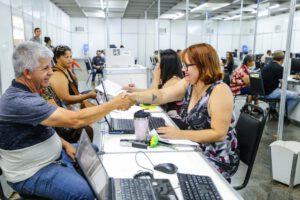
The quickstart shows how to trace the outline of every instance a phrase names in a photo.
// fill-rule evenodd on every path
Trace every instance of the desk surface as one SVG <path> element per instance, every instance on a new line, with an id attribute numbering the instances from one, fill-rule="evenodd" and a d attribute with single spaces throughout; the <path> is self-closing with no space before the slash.
<path id="1" fill-rule="evenodd" d="M 215 169 L 210 163 L 208 163 L 201 153 L 197 152 L 151 152 L 146 154 L 150 158 L 154 165 L 161 163 L 165 163 L 169 162 L 175 164 L 178 168 L 178 172 L 191 174 L 202 175 L 210 176 L 223 199 L 228 199 L 232 200 L 239 199 L 243 199 Z M 136 164 L 135 157 L 137 153 L 129 153 L 125 154 L 103 154 L 103 162 L 106 169 L 110 177 L 119 178 L 131 178 L 140 170 L 144 170 Z M 154 171 L 154 178 L 166 178 L 170 180 L 173 187 L 179 199 L 183 199 L 179 185 L 179 182 L 176 174 L 166 174 L 158 171 Z M 139 164 L 143 166 L 148 168 L 153 169 L 153 167 L 146 157 L 141 153 L 137 155 L 137 160 Z"/>

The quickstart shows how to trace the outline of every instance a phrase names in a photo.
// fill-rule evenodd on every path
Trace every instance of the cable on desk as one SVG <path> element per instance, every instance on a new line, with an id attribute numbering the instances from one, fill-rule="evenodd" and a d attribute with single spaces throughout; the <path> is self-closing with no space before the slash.
<path id="1" fill-rule="evenodd" d="M 141 153 L 146 156 L 146 157 L 154 168 L 154 165 L 152 161 L 150 159 L 146 154 L 146 153 L 142 151 L 138 151 L 137 153 L 136 151 L 135 158 L 136 164 L 140 167 L 144 169 L 152 172 L 153 174 L 153 170 L 145 167 L 139 164 L 137 159 L 137 155 L 140 153 Z"/>

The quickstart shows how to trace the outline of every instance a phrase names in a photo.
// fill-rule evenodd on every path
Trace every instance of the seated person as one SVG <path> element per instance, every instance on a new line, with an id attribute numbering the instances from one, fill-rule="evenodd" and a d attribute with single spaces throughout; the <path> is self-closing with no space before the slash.
<path id="1" fill-rule="evenodd" d="M 233 96 L 228 86 L 222 82 L 222 74 L 219 59 L 216 50 L 208 44 L 203 43 L 190 46 L 182 52 L 183 70 L 186 77 L 172 86 L 160 89 L 149 90 L 142 92 L 124 93 L 123 97 L 129 96 L 133 98 L 138 102 L 154 104 L 164 104 L 170 102 L 178 101 L 184 98 L 181 110 L 181 118 L 188 126 L 187 130 L 180 130 L 170 126 L 162 127 L 157 130 L 161 137 L 173 139 L 187 139 L 198 142 L 204 154 L 208 159 L 223 176 L 228 180 L 235 173 L 239 164 L 239 157 L 237 153 L 237 141 L 235 127 L 235 123 L 233 105 Z"/>
<path id="2" fill-rule="evenodd" d="M 76 170 L 74 166 L 76 149 L 73 145 L 60 138 L 56 133 L 52 127 L 60 127 L 79 128 L 95 122 L 113 110 L 118 109 L 124 110 L 129 108 L 133 104 L 133 100 L 129 98 L 123 99 L 119 96 L 104 104 L 76 111 L 71 111 L 49 104 L 40 96 L 39 91 L 43 88 L 49 86 L 49 80 L 53 73 L 51 65 L 51 61 L 53 54 L 48 48 L 40 44 L 32 42 L 26 42 L 21 44 L 14 50 L 13 57 L 13 63 L 16 79 L 12 81 L 11 85 L 0 98 L 0 155 L 1 167 L 4 176 L 9 185 L 16 191 L 22 194 L 31 195 L 35 195 L 51 199 L 62 199 L 94 200 L 95 196 L 85 179 Z"/>
<path id="3" fill-rule="evenodd" d="M 255 65 L 255 61 L 253 56 L 251 55 L 246 55 L 241 66 L 234 70 L 230 83 L 230 87 L 234 95 L 240 95 L 248 94 L 247 100 L 247 101 L 249 104 L 252 100 L 252 96 L 250 95 L 250 80 L 249 76 L 250 72 L 251 72 L 249 68 L 251 68 Z"/>
<path id="4" fill-rule="evenodd" d="M 177 83 L 183 78 L 182 67 L 180 60 L 176 52 L 170 49 L 160 51 L 160 61 L 157 63 L 155 68 L 153 72 L 153 78 L 152 83 L 150 89 L 157 89 L 166 88 L 172 86 Z M 175 102 L 171 102 L 160 106 L 162 106 L 162 107 L 168 114 L 176 124 L 178 126 L 181 128 L 185 127 L 180 118 L 181 101 L 177 101 Z M 133 87 L 133 85 L 129 84 L 129 87 L 124 87 L 124 89 L 129 91 L 130 92 L 144 91 L 148 89 L 141 89 Z"/>
<path id="5" fill-rule="evenodd" d="M 95 78 L 97 73 L 101 74 L 103 78 L 103 66 L 105 62 L 104 52 L 99 50 L 96 51 L 96 55 L 97 56 L 93 57 L 92 62 L 92 68 L 93 66 L 92 73 L 92 84 L 95 85 Z"/>
<path id="6" fill-rule="evenodd" d="M 96 98 L 96 94 L 93 90 L 85 94 L 80 95 L 78 91 L 78 82 L 76 77 L 71 70 L 72 62 L 72 54 L 71 49 L 67 46 L 63 46 L 61 45 L 54 48 L 54 59 L 56 64 L 53 68 L 54 73 L 50 80 L 51 87 L 59 99 L 63 101 L 67 104 L 69 109 L 74 110 L 73 105 L 69 104 L 84 103 L 87 107 L 93 105 L 88 101 L 84 101 L 90 98 Z"/>
<path id="7" fill-rule="evenodd" d="M 267 52 L 262 56 L 260 61 L 261 61 L 262 66 L 264 66 L 265 64 L 269 64 L 267 63 L 266 62 L 266 58 L 272 58 L 272 54 L 271 50 L 267 50 Z"/>
<path id="8" fill-rule="evenodd" d="M 231 75 L 233 70 L 234 60 L 232 54 L 230 52 L 226 52 L 226 60 L 224 65 L 224 69 L 227 69 L 230 75 Z"/>
<path id="9" fill-rule="evenodd" d="M 272 61 L 263 68 L 261 72 L 262 77 L 264 86 L 265 93 L 267 98 L 272 99 L 280 99 L 281 95 L 281 90 L 279 87 L 280 79 L 282 79 L 283 75 L 283 67 L 282 65 L 284 61 L 284 56 L 285 58 L 283 51 L 278 50 L 273 53 L 272 57 Z M 300 95 L 296 92 L 287 90 L 286 92 L 286 96 L 287 106 L 288 113 L 291 113 L 294 108 L 296 107 L 300 100 Z"/>

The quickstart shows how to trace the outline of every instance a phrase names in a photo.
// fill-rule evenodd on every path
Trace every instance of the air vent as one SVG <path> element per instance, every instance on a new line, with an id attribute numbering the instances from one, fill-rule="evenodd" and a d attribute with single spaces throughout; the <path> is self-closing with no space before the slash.
<path id="1" fill-rule="evenodd" d="M 159 28 L 159 33 L 162 34 L 166 34 L 167 33 L 167 29 L 165 28 Z"/>
<path id="2" fill-rule="evenodd" d="M 78 26 L 75 27 L 75 32 L 84 32 L 84 27 Z"/>
<path id="3" fill-rule="evenodd" d="M 281 25 L 275 25 L 275 32 L 280 32 L 281 30 Z"/>

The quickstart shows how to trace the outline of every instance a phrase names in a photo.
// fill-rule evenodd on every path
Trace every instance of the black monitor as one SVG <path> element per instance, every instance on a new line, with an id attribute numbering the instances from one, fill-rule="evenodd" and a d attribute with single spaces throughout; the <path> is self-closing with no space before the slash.
<path id="1" fill-rule="evenodd" d="M 298 58 L 293 58 L 291 61 L 291 75 L 300 74 L 300 59 Z"/>
<path id="2" fill-rule="evenodd" d="M 116 48 L 118 47 L 114 44 L 110 44 L 109 47 L 112 48 Z"/>
<path id="3" fill-rule="evenodd" d="M 295 53 L 295 58 L 300 58 L 300 53 Z"/>

